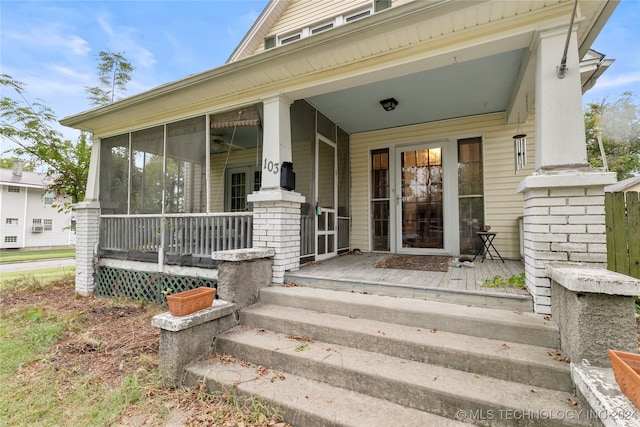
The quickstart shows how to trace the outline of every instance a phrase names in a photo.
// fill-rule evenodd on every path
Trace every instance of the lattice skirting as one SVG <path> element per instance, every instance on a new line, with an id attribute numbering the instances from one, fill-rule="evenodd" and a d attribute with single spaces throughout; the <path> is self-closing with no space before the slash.
<path id="1" fill-rule="evenodd" d="M 94 295 L 100 297 L 118 297 L 155 303 L 166 307 L 166 295 L 180 292 L 200 287 L 217 287 L 217 280 L 198 277 L 170 275 L 159 273 L 128 270 L 101 266 L 96 269 Z"/>

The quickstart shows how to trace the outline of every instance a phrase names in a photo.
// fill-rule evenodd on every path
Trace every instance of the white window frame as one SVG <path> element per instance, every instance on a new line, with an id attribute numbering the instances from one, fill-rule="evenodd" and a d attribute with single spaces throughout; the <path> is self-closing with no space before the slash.
<path id="1" fill-rule="evenodd" d="M 4 236 L 4 243 L 17 243 L 17 240 L 18 236 Z"/>
<path id="2" fill-rule="evenodd" d="M 14 186 L 10 185 L 7 187 L 7 191 L 10 193 L 19 193 L 21 192 L 21 188 L 18 186 Z"/>
<path id="3" fill-rule="evenodd" d="M 53 229 L 53 219 L 49 219 L 43 219 L 42 226 L 43 224 L 43 230 L 46 231 L 52 231 Z"/>
<path id="4" fill-rule="evenodd" d="M 53 192 L 45 192 L 44 196 L 43 197 L 43 202 L 45 206 L 50 206 L 53 204 L 55 196 Z"/>
<path id="5" fill-rule="evenodd" d="M 7 225 L 12 225 L 16 226 L 19 225 L 19 218 L 6 218 L 5 223 Z"/>

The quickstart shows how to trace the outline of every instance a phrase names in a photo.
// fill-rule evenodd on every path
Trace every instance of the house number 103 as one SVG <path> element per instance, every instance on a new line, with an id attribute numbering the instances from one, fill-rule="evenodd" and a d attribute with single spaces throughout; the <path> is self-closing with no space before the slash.
<path id="1" fill-rule="evenodd" d="M 263 169 L 264 169 L 274 174 L 278 174 L 279 170 L 279 163 L 275 163 L 272 161 L 267 160 L 269 159 L 264 159 L 264 165 Z"/>

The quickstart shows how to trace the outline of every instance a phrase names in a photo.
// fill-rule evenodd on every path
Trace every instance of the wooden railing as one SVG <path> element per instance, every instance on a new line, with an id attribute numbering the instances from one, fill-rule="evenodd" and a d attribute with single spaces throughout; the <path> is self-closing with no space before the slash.
<path id="1" fill-rule="evenodd" d="M 640 279 L 640 205 L 639 192 L 625 192 L 605 193 L 606 232 L 607 240 L 607 264 L 609 270 L 628 275 Z"/>
<path id="2" fill-rule="evenodd" d="M 138 216 L 122 215 L 103 215 L 100 219 L 100 235 L 99 246 L 101 250 L 116 251 L 127 251 L 158 252 L 161 247 L 166 254 L 184 255 L 188 254 L 201 257 L 209 257 L 213 251 L 248 248 L 252 247 L 252 231 L 253 215 L 249 213 L 221 213 L 213 214 L 142 215 Z"/>

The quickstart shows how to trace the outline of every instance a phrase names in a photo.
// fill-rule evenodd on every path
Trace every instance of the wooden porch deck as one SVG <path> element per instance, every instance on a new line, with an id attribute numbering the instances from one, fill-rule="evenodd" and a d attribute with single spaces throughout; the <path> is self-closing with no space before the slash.
<path id="1" fill-rule="evenodd" d="M 499 275 L 506 279 L 524 272 L 524 265 L 523 261 L 509 260 L 502 261 L 488 259 L 483 262 L 478 256 L 473 268 L 461 267 L 454 267 L 451 261 L 447 272 L 407 270 L 376 268 L 375 264 L 393 255 L 391 254 L 369 253 L 343 255 L 324 261 L 303 264 L 298 271 L 288 272 L 285 276 L 285 282 L 341 290 L 361 291 L 394 296 L 442 300 L 447 302 L 466 303 L 527 311 L 532 310 L 532 299 L 528 291 L 507 286 L 503 288 L 490 288 L 482 286 L 485 279 Z"/>

